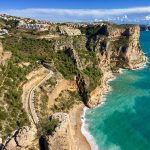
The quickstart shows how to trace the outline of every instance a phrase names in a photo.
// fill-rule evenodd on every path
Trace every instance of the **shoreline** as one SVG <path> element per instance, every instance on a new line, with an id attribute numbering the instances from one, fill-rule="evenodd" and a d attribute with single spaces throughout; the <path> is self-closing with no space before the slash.
<path id="1" fill-rule="evenodd" d="M 109 72 L 105 74 L 103 78 L 103 86 L 102 86 L 99 100 L 99 104 L 95 107 L 101 106 L 105 103 L 106 99 L 106 95 L 111 91 L 112 91 L 111 86 L 110 88 L 109 82 L 110 82 L 116 79 L 115 74 L 114 76 L 112 72 Z M 91 150 L 98 150 L 98 146 L 95 142 L 94 138 L 90 133 L 88 129 L 88 127 L 85 121 L 86 120 L 85 115 L 87 109 L 89 109 L 85 107 L 84 106 L 83 111 L 81 116 L 83 117 L 80 118 L 82 122 L 81 128 L 81 132 L 86 139 L 90 145 L 91 146 Z"/>
<path id="2" fill-rule="evenodd" d="M 89 144 L 91 148 L 90 150 L 98 150 L 98 147 L 95 142 L 93 137 L 90 133 L 88 129 L 87 125 L 85 121 L 86 117 L 85 119 L 85 114 L 87 109 L 84 105 L 83 111 L 80 118 L 82 123 L 81 126 L 81 131 L 82 135 L 86 138 L 86 140 Z M 106 96 L 111 90 L 112 92 L 111 86 L 110 88 L 109 82 L 110 82 L 116 79 L 116 75 L 115 75 L 112 73 L 106 73 L 104 76 L 103 80 L 104 82 L 102 89 L 101 89 L 102 91 L 100 95 L 100 98 L 99 103 L 96 107 L 100 106 L 104 104 L 106 100 Z M 130 69 L 133 70 L 139 70 L 143 69 L 147 67 L 147 63 L 149 62 L 146 62 L 140 66 L 136 68 L 137 67 Z M 122 74 L 125 69 L 120 68 L 120 70 L 118 74 Z"/>
<path id="3" fill-rule="evenodd" d="M 85 116 L 86 110 L 89 108 L 84 107 L 81 120 L 82 120 L 81 133 L 85 136 L 87 141 L 90 145 L 91 146 L 91 150 L 98 150 L 98 147 L 94 140 L 93 136 L 91 135 L 89 129 L 88 131 L 88 127 L 85 121 Z"/>
<path id="4" fill-rule="evenodd" d="M 70 112 L 69 114 L 70 126 L 73 138 L 73 142 L 71 143 L 74 143 L 74 150 L 92 150 L 91 147 L 91 146 L 87 139 L 86 140 L 86 136 L 82 133 L 81 129 L 82 127 L 82 115 L 84 111 L 84 106 L 85 108 L 84 104 L 79 104 L 75 106 L 74 107 Z"/>

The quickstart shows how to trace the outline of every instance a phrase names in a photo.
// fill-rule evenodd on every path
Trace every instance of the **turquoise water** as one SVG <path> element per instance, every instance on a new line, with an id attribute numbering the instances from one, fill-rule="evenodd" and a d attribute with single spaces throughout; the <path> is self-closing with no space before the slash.
<path id="1" fill-rule="evenodd" d="M 112 91 L 107 94 L 105 104 L 94 109 L 87 110 L 85 116 L 86 123 L 90 132 L 94 139 L 100 150 L 150 150 L 150 65 L 148 63 L 146 68 L 139 70 L 135 70 L 129 71 L 125 70 L 123 74 L 117 75 L 116 79 L 110 82 L 110 86 L 112 87 Z M 150 32 L 141 32 L 140 43 L 141 41 L 141 47 L 146 54 L 150 59 Z"/>

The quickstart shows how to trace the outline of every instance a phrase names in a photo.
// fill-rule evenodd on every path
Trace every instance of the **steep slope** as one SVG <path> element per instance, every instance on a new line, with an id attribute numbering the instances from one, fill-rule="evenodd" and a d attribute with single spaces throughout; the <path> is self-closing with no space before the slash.
<path id="1" fill-rule="evenodd" d="M 4 51 L 11 51 L 12 56 L 8 63 L 7 70 L 6 66 L 0 65 L 1 69 L 4 75 L 1 75 L 1 81 L 3 81 L 7 75 L 7 81 L 0 87 L 1 91 L 0 100 L 2 101 L 3 105 L 11 108 L 10 112 L 3 108 L 0 112 L 0 127 L 3 128 L 1 135 L 2 134 L 3 141 L 13 131 L 21 128 L 24 126 L 30 126 L 28 118 L 24 111 L 21 98 L 23 85 L 30 81 L 25 76 L 34 69 L 36 69 L 41 65 L 53 71 L 54 73 L 53 77 L 41 85 L 35 90 L 36 96 L 35 102 L 37 114 L 40 119 L 39 124 L 35 124 L 38 130 L 37 140 L 40 136 L 49 138 L 49 145 L 51 149 L 58 148 L 57 141 L 60 141 L 60 150 L 66 146 L 68 150 L 73 148 L 67 143 L 61 142 L 57 137 L 64 139 L 72 138 L 72 143 L 79 144 L 75 142 L 74 137 L 70 131 L 69 117 L 66 117 L 65 121 L 62 121 L 63 116 L 69 116 L 67 114 L 76 106 L 82 103 L 89 107 L 93 107 L 100 103 L 100 96 L 107 90 L 106 81 L 111 77 L 112 73 L 119 73 L 120 68 L 132 69 L 140 67 L 148 61 L 140 48 L 139 39 L 140 30 L 139 26 L 133 25 L 117 25 L 110 23 L 69 23 L 41 23 L 41 28 L 37 27 L 35 21 L 24 19 L 23 25 L 20 25 L 20 18 L 18 18 L 13 21 L 3 20 L 7 26 L 9 34 L 1 41 L 4 47 Z M 66 81 L 67 85 L 64 89 L 59 86 L 60 81 Z M 64 128 L 64 133 L 62 137 L 57 131 L 61 131 L 62 130 L 57 128 L 63 126 Z M 61 88 L 53 98 L 51 103 L 51 95 L 57 91 L 58 86 Z M 15 118 L 12 114 L 14 109 L 16 114 L 20 114 Z M 14 118 L 8 121 L 7 119 L 10 114 Z M 56 142 L 52 143 L 54 138 Z M 9 147 L 9 141 L 6 146 Z M 11 73 L 11 68 L 14 73 Z M 10 129 L 9 124 L 12 125 Z"/>

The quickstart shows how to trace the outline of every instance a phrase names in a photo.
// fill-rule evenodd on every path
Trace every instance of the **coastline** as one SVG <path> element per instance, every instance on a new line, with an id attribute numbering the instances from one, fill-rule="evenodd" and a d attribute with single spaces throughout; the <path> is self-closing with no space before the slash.
<path id="1" fill-rule="evenodd" d="M 71 110 L 69 114 L 70 126 L 73 138 L 74 142 L 73 140 L 74 146 L 74 150 L 92 150 L 91 147 L 90 143 L 87 141 L 86 136 L 82 133 L 81 128 L 82 128 L 82 124 L 83 124 L 81 119 L 82 117 L 82 115 L 84 111 L 84 104 L 80 104 L 75 106 L 73 106 L 75 107 Z"/>
<path id="2" fill-rule="evenodd" d="M 99 99 L 99 103 L 96 107 L 100 106 L 104 104 L 106 100 L 106 96 L 111 90 L 111 86 L 110 88 L 109 82 L 110 82 L 116 79 L 116 78 L 111 71 L 106 73 L 105 73 L 102 80 L 103 81 L 102 84 L 103 82 L 102 86 Z M 85 121 L 86 120 L 85 116 L 86 110 L 89 108 L 85 107 L 84 106 L 82 114 L 80 120 L 81 118 L 82 123 L 81 128 L 81 132 L 86 139 L 86 141 L 90 144 L 91 148 L 91 150 L 98 150 L 98 147 L 95 142 L 93 137 L 90 133 L 88 129 L 88 127 Z"/>
<path id="3" fill-rule="evenodd" d="M 110 82 L 116 79 L 116 76 L 111 72 L 104 74 L 103 81 L 103 87 L 102 85 L 100 96 L 99 103 L 96 107 L 100 106 L 104 104 L 106 100 L 106 95 L 112 90 L 109 84 L 109 82 Z M 85 115 L 87 108 L 84 106 L 82 113 L 80 118 L 82 122 L 81 127 L 81 131 L 82 135 L 86 138 L 86 140 L 89 144 L 91 148 L 90 150 L 98 150 L 98 147 L 95 142 L 93 137 L 90 133 L 88 129 L 87 125 L 85 121 Z M 139 67 L 136 66 L 135 68 L 131 68 L 131 70 L 138 70 L 146 68 L 148 62 L 146 60 L 146 62 L 140 65 L 139 66 Z M 118 75 L 119 74 L 122 74 L 125 69 L 120 68 L 119 71 Z"/>
<path id="4" fill-rule="evenodd" d="M 42 66 L 48 66 L 48 68 L 54 70 L 56 78 L 54 78 L 42 86 L 38 92 L 38 98 L 40 101 L 37 106 L 40 110 L 40 114 L 44 117 L 43 113 L 44 107 L 41 106 L 45 100 L 45 94 L 48 95 L 50 101 L 50 105 L 59 106 L 57 99 L 61 93 L 64 97 L 60 102 L 65 102 L 69 105 L 68 101 L 64 101 L 73 97 L 69 96 L 68 91 L 77 91 L 89 92 L 87 96 L 89 106 L 95 109 L 95 107 L 105 107 L 105 104 L 109 103 L 107 99 L 112 90 L 114 90 L 110 83 L 113 79 L 116 84 L 116 77 L 120 76 L 120 74 L 127 72 L 127 77 L 129 70 L 141 70 L 146 67 L 145 53 L 140 51 L 141 50 L 139 40 L 140 29 L 138 25 L 131 25 L 127 26 L 117 25 L 117 26 L 113 23 L 106 22 L 98 23 L 84 23 L 79 24 L 73 23 L 57 24 L 52 22 L 50 26 L 49 34 L 59 35 L 56 40 L 52 37 L 52 43 L 50 43 L 50 50 L 56 52 L 56 58 L 50 57 L 51 61 L 48 58 L 48 62 L 44 62 Z M 90 110 L 82 104 L 77 102 L 66 110 L 62 109 L 61 108 L 53 112 L 46 111 L 47 116 L 58 116 L 60 120 L 51 136 L 47 136 L 46 143 L 49 147 L 49 149 L 57 150 L 98 150 L 101 146 L 98 149 L 98 142 L 102 140 L 101 138 L 97 140 L 93 133 L 90 131 L 87 113 Z M 16 132 L 15 136 L 12 136 L 17 148 L 18 147 L 24 147 L 25 140 L 22 141 L 24 132 Z M 57 51 L 62 51 L 68 57 L 71 62 L 68 61 L 66 66 L 66 59 L 59 59 L 57 56 Z M 95 79 L 94 81 L 96 89 L 88 91 L 88 88 L 92 80 L 90 79 Z M 87 36 L 88 29 L 95 31 L 100 30 L 99 29 L 103 31 L 103 27 L 107 28 L 103 33 L 99 32 L 94 33 L 90 31 Z M 23 37 L 22 30 L 17 30 L 16 34 L 20 37 Z M 6 37 L 6 41 L 4 41 L 4 47 L 8 49 L 5 45 L 9 45 L 9 38 Z M 13 31 L 10 30 L 10 35 L 12 35 L 12 41 L 10 41 L 10 47 L 14 40 Z M 37 135 L 31 145 L 39 143 Z M 39 49 L 45 52 L 44 49 L 48 46 L 43 44 Z M 126 67 L 127 63 L 129 68 L 116 70 L 119 66 Z M 31 143 L 30 135 L 25 135 L 24 137 Z M 62 82 L 58 85 L 59 79 L 64 79 L 68 84 Z M 100 76 L 92 70 L 100 69 Z M 73 76 L 73 80 L 69 80 L 66 75 Z M 92 123 L 99 122 L 99 118 L 94 116 L 96 120 Z M 89 76 L 84 72 L 84 68 L 89 72 Z M 89 49 L 93 49 L 93 54 L 89 53 Z M 20 138 L 21 144 L 17 141 L 17 136 Z M 6 14 L 6 21 L 9 26 L 9 23 Z M 36 35 L 31 32 L 31 36 L 36 36 Z M 7 119 L 3 126 L 7 125 Z M 36 38 L 41 37 L 38 33 Z M 76 71 L 78 73 L 74 73 L 74 66 Z M 83 72 L 86 76 L 81 76 Z M 102 82 L 97 82 L 99 78 Z M 33 43 L 36 47 L 36 41 Z M 27 67 L 26 65 L 22 65 L 22 67 Z M 56 149 L 53 149 L 53 143 Z M 98 129 L 94 130 L 99 133 Z M 9 50 L 13 52 L 15 49 Z M 26 54 L 30 56 L 30 52 Z M 96 59 L 97 63 L 93 63 Z M 67 70 L 68 65 L 70 71 Z M 77 83 L 81 81 L 81 85 Z M 111 95 L 109 99 L 113 99 Z M 19 56 L 14 53 L 14 56 Z M 17 63 L 22 63 L 21 60 Z M 65 65 L 62 68 L 61 64 Z M 54 96 L 49 97 L 49 94 Z M 27 99 L 26 94 L 24 99 Z M 68 31 L 66 34 L 64 30 Z M 21 84 L 21 89 L 22 87 L 24 84 Z M 56 31 L 60 28 L 59 32 Z M 77 79 L 78 75 L 80 79 Z M 120 85 L 124 85 L 121 82 Z M 47 141 L 51 139 L 49 143 Z M 28 39 L 28 34 L 26 38 Z M 60 105 L 60 107 L 64 105 Z M 30 43 L 29 48 L 30 50 Z"/>
<path id="5" fill-rule="evenodd" d="M 98 150 L 98 147 L 94 140 L 93 136 L 91 135 L 89 129 L 88 131 L 88 127 L 85 121 L 85 116 L 86 110 L 89 108 L 84 107 L 81 119 L 82 121 L 81 132 L 84 136 L 85 138 L 86 136 L 86 139 L 90 145 L 91 146 L 91 150 Z"/>

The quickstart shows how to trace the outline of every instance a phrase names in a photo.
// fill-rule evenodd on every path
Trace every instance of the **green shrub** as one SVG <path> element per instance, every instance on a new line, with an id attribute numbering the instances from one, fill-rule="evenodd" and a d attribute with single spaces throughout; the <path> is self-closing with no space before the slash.
<path id="1" fill-rule="evenodd" d="M 57 119 L 51 119 L 45 118 L 47 119 L 43 119 L 38 126 L 39 134 L 43 136 L 50 135 L 51 135 L 57 126 L 59 122 L 59 120 Z"/>
<path id="2" fill-rule="evenodd" d="M 0 119 L 1 121 L 6 119 L 7 118 L 7 114 L 4 110 L 0 110 Z"/>
<path id="3" fill-rule="evenodd" d="M 90 92 L 95 89 L 100 81 L 100 79 L 102 75 L 102 74 L 101 70 L 94 65 L 90 67 L 89 65 L 86 69 L 83 70 L 84 74 L 86 74 L 88 77 L 90 82 L 88 90 L 90 91 L 88 92 Z"/>
<path id="4" fill-rule="evenodd" d="M 69 93 L 66 93 L 70 96 L 66 97 L 63 97 L 64 94 L 62 93 L 58 96 L 60 97 L 55 100 L 57 103 L 57 105 L 54 104 L 51 108 L 51 111 L 56 112 L 61 112 L 59 111 L 68 112 L 74 105 L 74 104 L 79 102 L 80 101 L 80 97 L 78 93 L 77 92 L 67 91 Z"/>
<path id="5" fill-rule="evenodd" d="M 63 51 L 60 51 L 56 53 L 55 56 L 55 64 L 58 71 L 62 73 L 63 76 L 67 79 L 73 79 L 73 78 L 77 73 L 78 70 L 76 65 L 75 62 L 71 59 L 72 58 L 68 56 L 68 54 Z"/>

